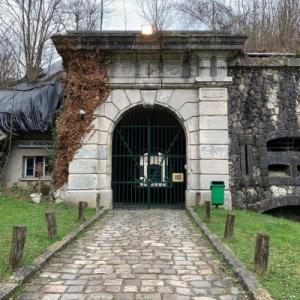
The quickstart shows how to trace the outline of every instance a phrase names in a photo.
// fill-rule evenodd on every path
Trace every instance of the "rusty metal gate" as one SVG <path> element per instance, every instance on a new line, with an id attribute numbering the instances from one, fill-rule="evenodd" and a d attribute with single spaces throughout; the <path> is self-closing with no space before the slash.
<path id="1" fill-rule="evenodd" d="M 153 108 L 146 108 L 139 106 L 128 112 L 118 124 L 115 129 L 113 138 L 112 171 L 113 204 L 115 208 L 120 207 L 131 207 L 135 208 L 142 207 L 161 207 L 180 208 L 184 207 L 185 198 L 186 180 L 185 168 L 186 160 L 186 148 L 184 132 L 181 126 L 175 117 L 166 109 L 156 106 Z"/>

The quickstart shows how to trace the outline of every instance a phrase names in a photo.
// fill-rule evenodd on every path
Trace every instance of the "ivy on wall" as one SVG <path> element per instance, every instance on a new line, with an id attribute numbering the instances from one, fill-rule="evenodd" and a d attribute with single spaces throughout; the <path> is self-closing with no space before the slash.
<path id="1" fill-rule="evenodd" d="M 62 111 L 58 117 L 56 123 L 56 149 L 57 153 L 53 168 L 53 173 L 54 187 L 59 188 L 68 181 L 68 172 L 69 164 L 73 159 L 76 152 L 80 147 L 85 136 L 89 133 L 92 128 L 91 124 L 95 117 L 94 112 L 106 99 L 110 91 L 107 78 L 107 71 L 110 64 L 110 53 L 98 50 L 71 50 L 70 47 L 63 47 L 62 55 L 64 63 L 65 73 L 63 77 L 64 89 L 64 102 Z M 84 111 L 85 115 L 80 114 L 80 110 Z"/>

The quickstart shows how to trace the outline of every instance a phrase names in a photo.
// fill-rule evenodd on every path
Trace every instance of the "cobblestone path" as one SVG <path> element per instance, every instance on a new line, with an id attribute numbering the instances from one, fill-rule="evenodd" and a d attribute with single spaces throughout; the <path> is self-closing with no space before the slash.
<path id="1" fill-rule="evenodd" d="M 114 210 L 90 228 L 85 235 L 71 244 L 49 263 L 38 276 L 25 286 L 25 291 L 17 299 L 60 300 L 83 299 L 87 300 L 114 299 L 148 299 L 175 300 L 180 299 L 211 300 L 215 299 L 220 300 L 246 299 L 234 281 L 225 271 L 222 263 L 213 255 L 208 243 L 192 224 L 185 211 L 173 210 Z"/>

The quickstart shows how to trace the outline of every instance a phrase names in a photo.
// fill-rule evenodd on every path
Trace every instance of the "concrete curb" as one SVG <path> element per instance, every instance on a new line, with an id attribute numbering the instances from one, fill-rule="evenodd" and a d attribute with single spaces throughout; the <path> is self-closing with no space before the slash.
<path id="1" fill-rule="evenodd" d="M 268 291 L 263 288 L 257 280 L 255 275 L 246 268 L 234 254 L 230 248 L 223 243 L 221 241 L 216 235 L 212 234 L 206 225 L 200 220 L 198 216 L 193 210 L 190 206 L 187 211 L 197 225 L 208 239 L 217 252 L 222 256 L 225 261 L 233 270 L 240 282 L 247 292 L 250 299 L 255 300 L 272 300 L 272 298 Z"/>
<path id="2" fill-rule="evenodd" d="M 107 212 L 107 209 L 102 209 L 97 212 L 88 220 L 82 224 L 72 232 L 63 237 L 62 241 L 58 241 L 48 247 L 46 251 L 35 259 L 31 265 L 22 267 L 12 274 L 10 278 L 5 282 L 0 284 L 0 300 L 5 300 L 9 299 L 12 295 L 21 285 L 27 281 L 45 265 L 49 260 L 51 258 L 70 243 L 77 238 L 77 236 L 94 223 L 102 216 Z"/>

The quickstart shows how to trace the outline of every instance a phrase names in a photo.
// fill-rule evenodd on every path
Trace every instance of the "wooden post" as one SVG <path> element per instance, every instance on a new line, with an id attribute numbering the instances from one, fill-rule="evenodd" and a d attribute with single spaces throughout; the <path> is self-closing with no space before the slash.
<path id="1" fill-rule="evenodd" d="M 100 193 L 97 193 L 96 204 L 96 211 L 99 211 L 100 207 L 100 200 L 101 196 Z"/>
<path id="2" fill-rule="evenodd" d="M 79 221 L 81 221 L 81 222 L 85 221 L 84 213 L 84 209 L 88 206 L 87 202 L 85 202 L 81 201 L 80 203 L 79 201 Z"/>
<path id="3" fill-rule="evenodd" d="M 231 214 L 228 213 L 226 219 L 226 224 L 225 228 L 224 237 L 226 240 L 230 240 L 232 238 L 234 229 L 235 215 Z"/>
<path id="4" fill-rule="evenodd" d="M 257 236 L 256 240 L 256 244 L 254 260 L 254 264 L 255 272 L 260 275 L 264 274 L 266 272 L 268 263 L 269 249 L 269 244 L 270 236 L 266 234 L 260 233 L 258 233 Z"/>
<path id="5" fill-rule="evenodd" d="M 208 223 L 209 223 L 211 214 L 210 208 L 211 209 L 210 201 L 205 201 L 205 222 Z"/>
<path id="6" fill-rule="evenodd" d="M 196 208 L 199 208 L 200 207 L 201 199 L 201 194 L 202 193 L 198 192 L 196 194 Z"/>
<path id="7" fill-rule="evenodd" d="M 12 239 L 11 250 L 9 260 L 10 266 L 11 264 L 12 269 L 16 269 L 20 266 L 23 255 L 26 237 L 26 233 L 27 227 L 23 225 L 17 225 L 13 226 L 13 234 Z"/>
<path id="8" fill-rule="evenodd" d="M 52 212 L 46 212 L 45 215 L 48 226 L 48 235 L 50 239 L 51 239 L 55 238 L 57 233 L 56 220 L 55 211 L 50 211 Z"/>

